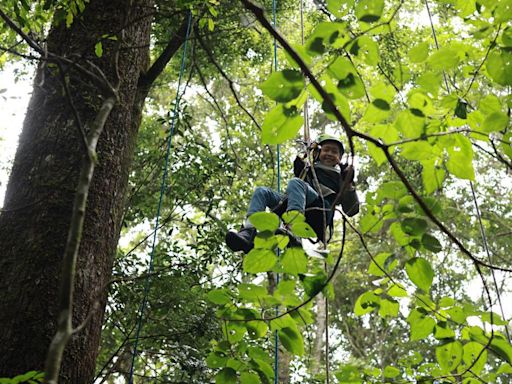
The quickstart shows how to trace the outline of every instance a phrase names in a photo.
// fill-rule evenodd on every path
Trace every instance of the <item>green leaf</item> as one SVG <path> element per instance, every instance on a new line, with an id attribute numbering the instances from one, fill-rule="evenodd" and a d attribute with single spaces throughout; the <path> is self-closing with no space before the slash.
<path id="1" fill-rule="evenodd" d="M 382 122 L 386 120 L 390 114 L 390 106 L 386 100 L 380 99 L 374 99 L 368 106 L 365 112 L 363 117 L 364 121 L 370 122 L 371 123 L 375 123 Z"/>
<path id="2" fill-rule="evenodd" d="M 509 123 L 509 117 L 503 112 L 498 111 L 494 112 L 487 116 L 483 124 L 483 131 L 488 133 L 502 131 L 506 129 Z"/>
<path id="3" fill-rule="evenodd" d="M 304 46 L 299 44 L 291 44 L 292 47 L 306 65 L 310 67 L 312 60 Z M 285 51 L 285 55 L 287 60 L 290 65 L 291 66 L 295 68 L 300 69 L 300 67 L 298 63 L 292 57 L 287 51 Z"/>
<path id="4" fill-rule="evenodd" d="M 338 380 L 340 384 L 358 384 L 362 383 L 362 372 L 358 366 L 350 365 L 342 365 L 339 371 L 334 374 Z"/>
<path id="5" fill-rule="evenodd" d="M 399 375 L 400 374 L 400 370 L 392 366 L 386 366 L 383 373 L 385 378 L 393 378 Z"/>
<path id="6" fill-rule="evenodd" d="M 350 121 L 350 110 L 348 102 L 343 94 L 333 83 L 330 77 L 324 74 L 319 80 L 323 84 L 323 88 L 329 96 L 331 100 L 339 111 L 347 121 Z M 337 120 L 332 109 L 313 86 L 309 83 L 308 90 L 313 98 L 314 97 L 321 104 L 324 111 L 329 119 L 333 121 L 337 121 Z"/>
<path id="7" fill-rule="evenodd" d="M 207 296 L 210 301 L 215 304 L 222 305 L 230 303 L 233 300 L 226 289 L 214 289 L 209 292 L 208 292 Z"/>
<path id="8" fill-rule="evenodd" d="M 407 234 L 414 236 L 418 236 L 422 234 L 427 230 L 428 224 L 424 219 L 418 218 L 406 218 L 401 221 L 401 229 Z"/>
<path id="9" fill-rule="evenodd" d="M 397 130 L 403 134 L 407 138 L 417 138 L 421 136 L 424 132 L 425 120 L 425 116 L 414 112 L 410 109 L 408 109 L 403 111 L 399 112 L 398 116 L 395 122 L 395 126 Z"/>
<path id="10" fill-rule="evenodd" d="M 458 52 L 456 49 L 446 46 L 436 51 L 429 57 L 427 61 L 434 69 L 441 70 L 448 70 L 454 68 L 459 62 L 459 57 Z"/>
<path id="11" fill-rule="evenodd" d="M 291 328 L 287 327 L 279 330 L 278 335 L 280 341 L 287 351 L 295 355 L 300 356 L 304 355 L 304 345 L 303 338 L 300 332 L 295 328 Z"/>
<path id="12" fill-rule="evenodd" d="M 444 180 L 446 172 L 445 173 L 444 169 L 436 165 L 436 160 L 432 160 L 422 162 L 422 179 L 426 194 L 430 194 L 437 190 L 441 188 Z"/>
<path id="13" fill-rule="evenodd" d="M 403 183 L 399 181 L 394 182 L 388 182 L 384 183 L 379 187 L 376 202 L 378 203 L 382 202 L 386 198 L 392 200 L 397 200 L 407 194 L 407 190 Z"/>
<path id="14" fill-rule="evenodd" d="M 304 88 L 305 85 L 303 76 L 301 72 L 297 70 L 286 69 L 284 70 L 272 73 L 269 78 L 260 85 L 260 88 L 266 96 L 278 102 L 285 103 L 290 101 L 298 97 Z"/>
<path id="15" fill-rule="evenodd" d="M 394 297 L 407 297 L 408 295 L 407 291 L 405 289 L 402 285 L 397 283 L 393 283 L 387 292 L 388 295 Z"/>
<path id="16" fill-rule="evenodd" d="M 229 343 L 233 344 L 238 342 L 242 340 L 244 336 L 247 331 L 247 329 L 243 323 L 239 322 L 229 322 L 227 325 L 222 327 L 222 331 L 225 338 Z"/>
<path id="17" fill-rule="evenodd" d="M 295 210 L 291 210 L 284 213 L 281 217 L 284 223 L 288 224 L 292 224 L 305 222 L 305 218 L 304 214 L 300 212 Z"/>
<path id="18" fill-rule="evenodd" d="M 512 364 L 512 347 L 506 340 L 496 337 L 492 339 L 491 346 L 491 350 L 498 356 L 506 362 L 510 364 Z"/>
<path id="19" fill-rule="evenodd" d="M 359 296 L 359 297 L 356 301 L 354 308 L 354 312 L 357 316 L 361 316 L 368 313 L 372 312 L 376 308 L 378 308 L 380 301 L 380 297 L 373 292 L 366 292 Z"/>
<path id="20" fill-rule="evenodd" d="M 271 270 L 277 262 L 277 258 L 274 252 L 270 250 L 264 249 L 253 249 L 244 257 L 243 264 L 243 271 L 249 273 L 253 273 L 266 272 Z"/>
<path id="21" fill-rule="evenodd" d="M 292 233 L 296 236 L 300 238 L 316 238 L 317 236 L 316 232 L 313 229 L 308 223 L 304 222 L 298 222 L 292 224 L 290 229 Z"/>
<path id="22" fill-rule="evenodd" d="M 461 307 L 454 307 L 446 310 L 450 317 L 450 319 L 457 323 L 462 324 L 464 324 L 467 316 L 464 311 Z"/>
<path id="23" fill-rule="evenodd" d="M 437 347 L 436 348 L 436 357 L 442 369 L 446 372 L 450 372 L 454 370 L 460 363 L 462 359 L 463 349 L 461 343 L 458 341 L 451 341 L 453 342 L 448 342 Z"/>
<path id="24" fill-rule="evenodd" d="M 440 243 L 435 237 L 425 233 L 422 237 L 421 242 L 424 248 L 432 252 L 437 253 L 441 251 L 442 251 L 442 247 Z"/>
<path id="25" fill-rule="evenodd" d="M 463 361 L 467 367 L 472 366 L 471 370 L 477 374 L 481 372 L 485 366 L 487 361 L 487 352 L 482 345 L 476 342 L 467 342 L 463 347 Z M 478 359 L 475 363 L 475 361 L 478 357 Z"/>
<path id="26" fill-rule="evenodd" d="M 215 379 L 215 383 L 218 384 L 236 384 L 237 382 L 237 378 L 236 371 L 231 368 L 224 368 L 216 374 Z"/>
<path id="27" fill-rule="evenodd" d="M 428 56 L 430 43 L 427 41 L 425 41 L 418 44 L 410 49 L 408 55 L 409 59 L 414 63 L 420 63 L 426 60 Z"/>
<path id="28" fill-rule="evenodd" d="M 471 143 L 468 138 L 461 135 L 454 135 L 452 138 L 454 143 L 446 149 L 449 155 L 449 159 L 446 163 L 447 169 L 454 175 L 459 178 L 465 179 L 474 180 L 474 169 L 472 163 L 473 155 L 473 151 Z"/>
<path id="29" fill-rule="evenodd" d="M 268 294 L 265 288 L 261 286 L 253 284 L 242 283 L 238 285 L 239 297 L 244 300 L 253 301 L 257 301 Z"/>
<path id="30" fill-rule="evenodd" d="M 360 0 L 356 5 L 355 14 L 358 19 L 363 22 L 370 23 L 378 21 L 382 15 L 384 7 L 384 0 Z"/>
<path id="31" fill-rule="evenodd" d="M 96 56 L 100 58 L 103 54 L 103 50 L 102 43 L 100 40 L 99 42 L 95 44 L 95 52 Z"/>
<path id="32" fill-rule="evenodd" d="M 398 265 L 398 261 L 395 257 L 389 257 L 395 254 L 384 252 L 386 253 L 379 253 L 378 255 L 374 256 L 369 266 L 368 271 L 369 274 L 380 277 L 385 276 L 384 271 L 389 273 Z"/>
<path id="33" fill-rule="evenodd" d="M 434 272 L 430 264 L 426 259 L 416 257 L 406 262 L 406 272 L 410 280 L 418 287 L 427 293 L 430 289 L 434 276 Z"/>
<path id="34" fill-rule="evenodd" d="M 364 85 L 361 79 L 358 75 L 353 73 L 349 73 L 345 78 L 339 80 L 337 84 L 337 89 L 345 96 L 350 99 L 358 99 L 365 96 L 365 92 Z"/>
<path id="35" fill-rule="evenodd" d="M 400 154 L 403 157 L 409 160 L 427 160 L 432 158 L 437 155 L 434 149 L 428 142 L 424 141 L 416 141 L 418 142 L 413 142 L 402 144 L 403 149 Z"/>
<path id="36" fill-rule="evenodd" d="M 502 319 L 500 315 L 494 312 L 492 312 L 493 317 L 491 322 L 491 312 L 483 312 L 481 316 L 482 321 L 486 322 L 490 324 L 499 325 L 508 325 L 508 321 Z"/>
<path id="37" fill-rule="evenodd" d="M 512 27 L 508 26 L 503 31 L 501 37 L 502 44 L 508 47 L 512 47 Z"/>
<path id="38" fill-rule="evenodd" d="M 503 23 L 509 21 L 512 17 L 512 3 L 508 0 L 503 0 L 498 3 L 498 4 L 494 12 L 495 19 L 495 23 Z"/>
<path id="39" fill-rule="evenodd" d="M 443 339 L 452 339 L 455 337 L 455 333 L 452 329 L 447 326 L 446 322 L 438 322 L 435 327 L 434 336 L 435 338 L 440 340 Z"/>
<path id="40" fill-rule="evenodd" d="M 379 52 L 377 43 L 369 37 L 364 35 L 358 38 L 357 38 L 349 45 L 348 49 L 350 53 L 364 60 L 366 64 L 374 66 L 377 65 L 380 60 Z"/>
<path id="41" fill-rule="evenodd" d="M 486 63 L 487 72 L 493 80 L 499 84 L 504 85 L 512 85 L 512 52 L 504 50 L 498 49 L 491 52 Z"/>
<path id="42" fill-rule="evenodd" d="M 416 308 L 411 311 L 406 321 L 410 324 L 410 341 L 420 340 L 425 338 L 430 335 L 433 331 L 436 323 L 434 319 L 426 315 L 426 311 L 421 308 Z"/>
<path id="43" fill-rule="evenodd" d="M 228 359 L 225 354 L 226 353 L 215 351 L 211 351 L 213 352 L 210 352 L 206 359 L 206 363 L 209 368 L 224 368 Z"/>
<path id="44" fill-rule="evenodd" d="M 327 7 L 328 11 L 332 13 L 334 15 L 339 18 L 343 17 L 349 9 L 353 6 L 354 2 L 354 0 L 327 0 Z"/>
<path id="45" fill-rule="evenodd" d="M 439 301 L 438 305 L 440 309 L 441 308 L 445 308 L 453 306 L 455 304 L 455 300 L 453 298 L 449 297 L 442 297 Z"/>
<path id="46" fill-rule="evenodd" d="M 382 218 L 381 218 L 373 212 L 367 212 L 360 220 L 359 225 L 360 223 L 360 229 L 363 234 L 369 232 L 369 231 L 373 232 L 377 232 L 382 228 L 383 222 Z"/>
<path id="47" fill-rule="evenodd" d="M 389 316 L 390 317 L 397 317 L 399 312 L 399 304 L 398 302 L 394 300 L 390 300 L 381 298 L 380 302 L 379 303 L 379 310 L 378 312 L 380 316 L 384 318 Z"/>
<path id="48" fill-rule="evenodd" d="M 497 372 L 498 376 L 500 374 L 512 374 L 512 365 L 507 363 L 503 363 L 500 367 Z"/>
<path id="49" fill-rule="evenodd" d="M 279 240 L 277 236 L 272 232 L 268 230 L 267 230 L 263 232 L 259 232 L 254 239 L 254 248 L 262 248 L 272 250 L 278 245 Z"/>
<path id="50" fill-rule="evenodd" d="M 280 144 L 295 137 L 303 124 L 304 120 L 299 110 L 294 106 L 288 108 L 282 104 L 279 104 L 266 114 L 262 127 L 262 142 L 265 144 Z"/>
<path id="51" fill-rule="evenodd" d="M 350 74 L 357 75 L 357 71 L 351 62 L 348 58 L 342 56 L 338 56 L 328 67 L 328 73 L 333 77 L 338 80 L 342 80 L 346 78 Z"/>
<path id="52" fill-rule="evenodd" d="M 254 339 L 261 338 L 266 336 L 268 330 L 268 326 L 267 325 L 264 321 L 254 320 L 246 323 L 247 332 L 252 339 Z"/>
<path id="53" fill-rule="evenodd" d="M 316 55 L 323 54 L 326 50 L 328 46 L 332 46 L 334 48 L 342 48 L 346 42 L 350 41 L 350 36 L 348 33 L 347 28 L 345 23 L 333 22 L 319 22 L 312 33 L 305 43 L 307 51 L 310 55 Z"/>
<path id="54" fill-rule="evenodd" d="M 270 321 L 270 326 L 272 331 L 280 330 L 280 329 L 288 327 L 291 328 L 295 328 L 297 327 L 296 323 L 290 315 L 291 314 L 286 314 L 282 316 L 277 318 Z"/>
<path id="55" fill-rule="evenodd" d="M 314 296 L 324 288 L 327 277 L 323 271 L 319 271 L 313 276 L 308 276 L 304 278 L 302 282 L 304 287 L 305 293 L 310 297 Z"/>
<path id="56" fill-rule="evenodd" d="M 262 382 L 261 381 L 258 375 L 254 373 L 248 372 L 242 372 L 240 376 L 240 384 L 259 384 Z"/>
<path id="57" fill-rule="evenodd" d="M 307 273 L 307 258 L 303 249 L 299 247 L 292 247 L 286 249 L 281 259 L 282 268 L 282 272 L 296 275 L 300 273 Z"/>
<path id="58" fill-rule="evenodd" d="M 252 214 L 249 218 L 249 220 L 254 227 L 259 231 L 268 231 L 273 232 L 280 226 L 280 221 L 279 216 L 272 212 L 257 212 Z"/>
<path id="59" fill-rule="evenodd" d="M 378 124 L 373 127 L 369 132 L 371 136 L 382 141 L 387 144 L 398 140 L 399 136 L 397 131 L 393 125 Z M 379 148 L 371 143 L 367 142 L 368 150 L 370 154 L 379 165 L 383 164 L 387 159 L 383 151 Z M 394 153 L 394 147 L 391 147 L 389 152 Z"/>

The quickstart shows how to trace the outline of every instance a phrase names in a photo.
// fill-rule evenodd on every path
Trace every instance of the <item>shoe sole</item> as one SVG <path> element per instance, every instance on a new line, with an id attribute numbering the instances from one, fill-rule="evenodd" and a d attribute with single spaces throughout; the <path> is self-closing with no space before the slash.
<path id="1" fill-rule="evenodd" d="M 233 252 L 242 251 L 247 254 L 252 248 L 244 241 L 234 232 L 228 232 L 225 239 L 227 245 Z"/>

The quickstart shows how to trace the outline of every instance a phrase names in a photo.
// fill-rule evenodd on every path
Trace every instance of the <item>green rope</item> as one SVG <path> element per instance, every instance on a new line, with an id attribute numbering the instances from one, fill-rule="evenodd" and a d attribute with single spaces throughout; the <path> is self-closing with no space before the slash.
<path id="1" fill-rule="evenodd" d="M 166 181 L 168 173 L 172 143 L 172 137 L 174 132 L 176 116 L 177 116 L 180 102 L 180 91 L 181 83 L 185 67 L 185 62 L 187 47 L 187 43 L 189 38 L 192 21 L 192 13 L 189 12 L 187 28 L 182 57 L 174 108 L 170 124 L 170 129 L 167 140 L 167 147 L 165 159 L 164 170 L 161 183 L 159 200 L 156 215 L 152 246 L 150 256 L 150 260 L 147 277 L 145 282 L 143 299 L 139 309 L 139 313 L 137 327 L 134 344 L 129 379 L 129 384 L 133 384 L 133 378 L 139 340 L 144 316 L 144 312 L 147 302 L 151 281 L 151 273 L 153 273 L 155 249 L 156 249 L 157 235 L 163 199 L 166 187 Z"/>

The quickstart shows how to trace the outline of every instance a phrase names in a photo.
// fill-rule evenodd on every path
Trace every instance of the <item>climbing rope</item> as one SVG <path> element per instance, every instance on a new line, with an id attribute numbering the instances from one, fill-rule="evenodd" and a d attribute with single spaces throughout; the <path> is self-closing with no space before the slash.
<path id="1" fill-rule="evenodd" d="M 326 384 L 330 384 L 330 372 L 329 349 L 329 313 L 328 298 L 324 296 L 325 314 L 325 362 L 326 380 Z M 306 146 L 309 146 L 311 143 L 311 139 L 309 119 L 308 102 L 307 97 L 304 106 L 303 114 L 304 118 L 304 141 Z M 301 37 L 301 43 L 304 47 L 305 42 L 304 23 L 304 0 L 300 0 L 300 15 Z M 328 263 L 324 262 L 324 268 L 327 273 L 327 264 Z M 324 226 L 324 241 L 325 237 L 326 226 Z M 304 86 L 306 89 L 306 78 L 304 82 Z M 325 218 L 325 211 L 324 213 L 323 213 Z M 325 242 L 323 242 L 323 243 L 325 247 Z"/>
<path id="2" fill-rule="evenodd" d="M 151 281 L 151 273 L 153 273 L 155 249 L 156 249 L 157 235 L 163 199 L 167 184 L 167 178 L 172 145 L 172 139 L 174 132 L 176 117 L 178 113 L 180 100 L 180 91 L 181 83 L 185 68 L 185 61 L 187 48 L 187 44 L 189 39 L 192 21 L 192 13 L 189 11 L 187 29 L 184 44 L 179 75 L 174 108 L 170 124 L 170 129 L 167 140 L 167 144 L 163 175 L 161 182 L 159 200 L 155 220 L 152 245 L 150 255 L 150 259 L 147 276 L 145 282 L 143 299 L 139 308 L 139 313 L 135 338 L 132 354 L 132 358 L 129 377 L 129 384 L 133 384 L 133 378 L 135 365 L 138 349 L 138 344 L 144 316 L 144 312 L 147 302 Z"/>
<path id="3" fill-rule="evenodd" d="M 278 331 L 276 330 L 274 334 L 274 384 L 279 384 L 279 354 L 278 347 L 279 349 Z M 281 183 L 280 160 L 280 145 L 278 144 L 276 148 L 277 174 L 277 192 L 280 193 L 281 189 Z M 277 43 L 277 40 L 274 36 L 273 47 L 273 57 L 274 71 L 278 71 Z M 274 29 L 277 25 L 276 0 L 272 0 L 272 7 L 273 23 Z M 280 278 L 279 274 L 277 272 L 276 277 L 276 285 L 279 284 Z M 276 317 L 279 313 L 279 308 L 280 307 L 276 306 Z M 279 255 L 279 249 L 278 252 L 278 257 Z"/>
<path id="4" fill-rule="evenodd" d="M 492 264 L 492 260 L 483 223 L 482 224 L 481 214 L 475 190 L 474 184 L 471 180 L 469 181 L 478 222 L 483 245 L 485 251 L 488 258 L 488 262 Z M 491 274 L 494 286 L 496 293 L 498 304 L 500 308 L 502 319 L 505 319 L 505 316 L 501 296 L 494 269 L 491 268 Z M 429 18 L 436 49 L 439 50 L 439 45 L 431 13 L 429 6 L 428 0 L 425 0 L 425 3 Z M 443 76 L 447 92 L 451 92 L 445 71 L 443 69 Z M 509 331 L 506 325 L 505 330 L 509 344 L 511 340 Z M 492 302 L 490 302 L 490 310 L 492 313 Z"/>

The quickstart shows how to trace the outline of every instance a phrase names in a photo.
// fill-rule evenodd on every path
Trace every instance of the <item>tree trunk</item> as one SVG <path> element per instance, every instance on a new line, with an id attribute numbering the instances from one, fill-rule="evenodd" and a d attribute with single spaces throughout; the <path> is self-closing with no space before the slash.
<path id="1" fill-rule="evenodd" d="M 0 326 L 0 377 L 13 376 L 31 370 L 42 370 L 50 341 L 56 331 L 57 299 L 63 253 L 82 159 L 85 153 L 72 109 L 66 100 L 58 70 L 53 66 L 40 64 L 8 186 L 3 211 L 0 216 Z M 84 329 L 75 335 L 66 349 L 61 374 L 61 383 L 89 383 L 94 373 L 106 297 L 106 287 L 111 275 L 112 264 L 119 235 L 129 170 L 141 117 L 143 97 L 137 96 L 137 85 L 141 71 L 147 69 L 152 0 L 91 0 L 82 14 L 76 18 L 69 29 L 63 22 L 51 29 L 48 38 L 48 51 L 67 57 L 90 69 L 85 60 L 93 61 L 113 84 L 117 81 L 114 50 L 120 42 L 121 48 L 117 70 L 120 80 L 119 93 L 120 101 L 110 115 L 98 145 L 98 163 L 90 190 L 78 262 L 75 289 L 73 324 L 77 326 L 84 321 L 97 300 L 101 308 L 94 312 Z M 88 78 L 68 66 L 69 85 L 74 104 L 84 125 L 94 117 L 101 103 L 101 92 Z M 95 44 L 105 35 L 118 35 L 122 40 L 104 39 L 101 59 L 95 56 Z"/>

